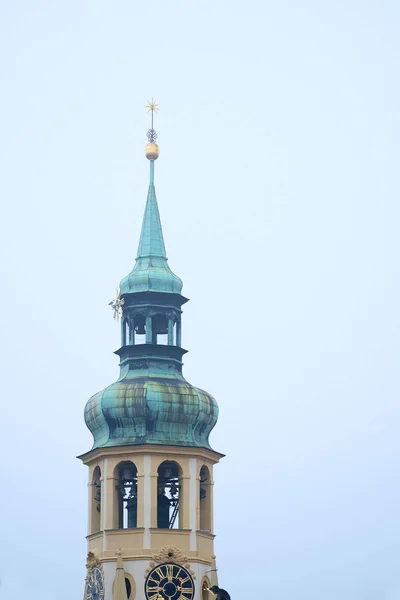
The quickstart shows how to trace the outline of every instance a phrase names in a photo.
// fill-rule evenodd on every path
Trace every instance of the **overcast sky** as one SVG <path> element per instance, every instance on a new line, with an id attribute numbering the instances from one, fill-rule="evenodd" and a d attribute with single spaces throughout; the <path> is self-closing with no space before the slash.
<path id="1" fill-rule="evenodd" d="M 246 1 L 0 0 L 0 35 L 1 351 L 0 479 L 1 483 L 0 599 L 69 600 L 82 597 L 85 572 L 87 504 L 87 469 L 74 457 L 91 449 L 92 439 L 82 417 L 87 398 L 116 379 L 119 333 L 108 305 L 120 280 L 134 264 L 147 190 L 149 165 L 143 153 L 149 121 L 144 105 L 153 95 L 161 106 L 156 122 L 161 154 L 156 166 L 156 187 L 170 266 L 184 281 L 183 293 L 192 300 L 184 308 L 185 378 L 216 396 L 221 416 L 211 438 L 213 448 L 227 455 L 215 470 L 217 554 L 220 583 L 235 599 L 255 597 L 271 600 L 395 600 L 400 597 L 399 290 L 399 62 L 400 4 L 395 0 L 250 0 Z"/>

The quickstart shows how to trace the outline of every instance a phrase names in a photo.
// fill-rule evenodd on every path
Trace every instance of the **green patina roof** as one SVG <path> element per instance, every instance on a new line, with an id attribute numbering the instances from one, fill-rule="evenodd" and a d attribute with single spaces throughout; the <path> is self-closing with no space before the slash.
<path id="1" fill-rule="evenodd" d="M 88 402 L 85 409 L 85 420 L 94 437 L 94 448 L 107 446 L 149 444 L 164 444 L 210 448 L 208 437 L 218 419 L 218 406 L 213 397 L 206 392 L 189 384 L 183 377 L 152 377 L 137 373 L 128 372 L 127 375 L 104 390 L 94 395 Z"/>
<path id="2" fill-rule="evenodd" d="M 150 180 L 147 199 L 135 267 L 120 283 L 121 294 L 149 291 L 155 291 L 175 293 L 181 293 L 182 287 L 182 281 L 173 273 L 168 265 L 154 182 L 154 162 L 153 159 L 150 163 Z"/>

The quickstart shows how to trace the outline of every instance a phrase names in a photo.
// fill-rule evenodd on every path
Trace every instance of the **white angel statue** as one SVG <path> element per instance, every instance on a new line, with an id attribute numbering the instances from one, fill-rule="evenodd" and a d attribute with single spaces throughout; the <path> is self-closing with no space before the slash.
<path id="1" fill-rule="evenodd" d="M 122 316 L 123 312 L 123 307 L 125 300 L 121 297 L 121 293 L 119 288 L 117 288 L 116 291 L 116 298 L 107 304 L 112 307 L 113 313 L 113 318 L 118 321 L 121 316 Z"/>

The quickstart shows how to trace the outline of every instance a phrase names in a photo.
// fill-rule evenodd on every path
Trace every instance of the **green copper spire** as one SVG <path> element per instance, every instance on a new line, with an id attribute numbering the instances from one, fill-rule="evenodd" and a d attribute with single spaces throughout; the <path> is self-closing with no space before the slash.
<path id="1" fill-rule="evenodd" d="M 147 135 L 149 142 L 146 146 L 145 153 L 150 162 L 150 179 L 146 204 L 135 267 L 120 283 L 121 295 L 130 293 L 151 291 L 158 292 L 176 293 L 180 294 L 182 290 L 182 281 L 171 270 L 168 265 L 154 182 L 154 164 L 159 155 L 159 147 L 155 142 L 158 136 L 152 126 Z M 151 108 L 152 114 L 156 108 Z"/>
<path id="2" fill-rule="evenodd" d="M 153 257 L 161 257 L 167 260 L 161 224 L 156 195 L 154 183 L 154 160 L 150 160 L 150 180 L 140 239 L 138 249 L 137 258 L 152 256 Z"/>

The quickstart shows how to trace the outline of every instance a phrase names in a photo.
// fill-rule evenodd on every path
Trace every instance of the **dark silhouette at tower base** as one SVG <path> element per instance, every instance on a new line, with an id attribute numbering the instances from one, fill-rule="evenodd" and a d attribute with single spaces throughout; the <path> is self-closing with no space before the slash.
<path id="1" fill-rule="evenodd" d="M 225 590 L 215 585 L 210 588 L 209 589 L 212 593 L 216 595 L 216 600 L 231 600 L 229 593 Z"/>

